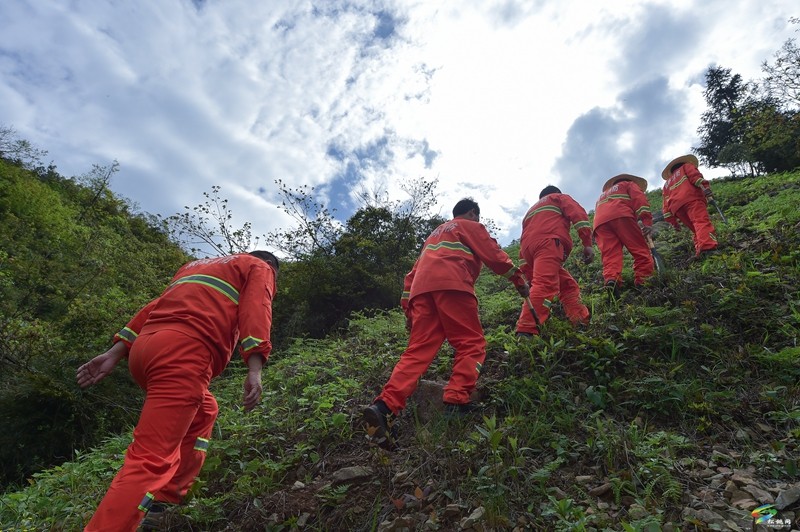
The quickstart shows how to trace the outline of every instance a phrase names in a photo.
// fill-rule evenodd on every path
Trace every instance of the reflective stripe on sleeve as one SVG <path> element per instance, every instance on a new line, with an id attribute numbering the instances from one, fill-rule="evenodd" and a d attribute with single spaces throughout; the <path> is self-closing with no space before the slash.
<path id="1" fill-rule="evenodd" d="M 576 230 L 579 229 L 583 228 L 583 227 L 591 229 L 591 224 L 587 221 L 580 221 L 576 223 L 575 222 L 574 226 Z"/>
<path id="2" fill-rule="evenodd" d="M 518 267 L 513 267 L 503 274 L 501 276 L 507 279 L 510 279 L 515 276 L 518 272 L 521 273 Z"/>
<path id="3" fill-rule="evenodd" d="M 116 334 L 121 338 L 131 343 L 133 343 L 138 336 L 138 334 L 128 327 L 125 327 Z"/>
<path id="4" fill-rule="evenodd" d="M 242 339 L 240 343 L 241 348 L 245 351 L 247 351 L 256 347 L 265 340 L 250 336 L 249 337 Z"/>

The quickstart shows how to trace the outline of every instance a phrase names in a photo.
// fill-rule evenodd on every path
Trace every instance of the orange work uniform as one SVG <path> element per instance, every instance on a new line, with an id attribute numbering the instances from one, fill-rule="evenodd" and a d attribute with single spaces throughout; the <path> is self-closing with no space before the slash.
<path id="1" fill-rule="evenodd" d="M 692 231 L 696 257 L 703 251 L 716 249 L 718 245 L 714 227 L 710 219 L 707 208 L 706 190 L 710 190 L 710 186 L 694 164 L 685 163 L 670 174 L 663 187 L 663 204 L 664 220 L 670 223 L 676 230 L 680 229 L 679 220 Z"/>
<path id="2" fill-rule="evenodd" d="M 274 269 L 267 262 L 248 254 L 238 254 L 224 257 L 194 261 L 180 268 L 163 294 L 145 306 L 113 339 L 129 346 L 129 368 L 134 379 L 146 392 L 143 408 L 122 466 L 84 531 L 134 531 L 154 500 L 177 503 L 181 501 L 201 469 L 218 409 L 216 401 L 208 389 L 211 378 L 222 373 L 237 346 L 245 362 L 252 355 L 268 357 L 271 351 L 270 334 L 272 310 L 271 302 L 276 289 Z"/>
<path id="3" fill-rule="evenodd" d="M 425 241 L 421 255 L 405 278 L 401 306 L 412 323 L 409 342 L 377 400 L 382 400 L 392 412 L 396 413 L 405 408 L 407 398 L 415 391 L 419 379 L 428 368 L 446 338 L 455 351 L 452 374 L 444 392 L 443 399 L 445 403 L 466 404 L 475 388 L 485 357 L 486 343 L 479 317 L 474 285 L 484 264 L 494 272 L 507 278 L 517 287 L 525 286 L 526 279 L 481 223 L 460 218 L 456 218 L 439 226 Z"/>
<path id="4" fill-rule="evenodd" d="M 641 286 L 654 272 L 654 262 L 648 246 L 637 220 L 647 227 L 652 227 L 652 215 L 647 197 L 638 185 L 632 181 L 619 181 L 606 189 L 601 195 L 596 203 L 594 219 L 594 235 L 601 253 L 604 282 L 614 281 L 620 286 L 622 282 L 623 256 L 623 246 L 628 249 L 633 258 L 634 283 Z"/>
<path id="5" fill-rule="evenodd" d="M 571 252 L 573 245 L 569 226 L 574 225 L 585 248 L 592 245 L 591 228 L 586 211 L 569 195 L 554 192 L 542 198 L 528 210 L 523 221 L 520 249 L 520 267 L 527 278 L 531 280 L 530 298 L 541 324 L 548 319 L 553 302 L 558 297 L 569 320 L 574 324 L 585 322 L 589 319 L 589 310 L 581 301 L 580 290 L 576 281 L 562 265 Z M 539 329 L 529 309 L 523 304 L 516 326 L 517 333 L 539 334 Z"/>

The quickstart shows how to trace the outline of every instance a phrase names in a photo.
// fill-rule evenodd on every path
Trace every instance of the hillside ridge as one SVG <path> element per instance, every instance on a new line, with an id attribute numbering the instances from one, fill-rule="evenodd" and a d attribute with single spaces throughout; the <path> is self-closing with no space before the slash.
<path id="1" fill-rule="evenodd" d="M 785 530 L 800 528 L 800 448 L 800 348 L 797 344 L 800 314 L 800 172 L 751 178 L 714 180 L 711 184 L 728 223 L 710 210 L 719 234 L 720 253 L 694 262 L 690 235 L 659 223 L 655 242 L 669 269 L 644 291 L 626 290 L 617 301 L 603 293 L 599 261 L 584 266 L 571 256 L 567 265 L 580 284 L 593 318 L 588 327 L 574 330 L 557 309 L 539 337 L 521 342 L 512 332 L 521 301 L 505 279 L 483 273 L 476 288 L 489 349 L 479 386 L 481 413 L 460 422 L 447 422 L 438 411 L 437 391 L 449 375 L 450 348 L 445 345 L 400 421 L 400 450 L 390 454 L 369 444 L 359 417 L 386 379 L 408 340 L 399 310 L 352 317 L 347 332 L 321 340 L 298 339 L 272 356 L 264 371 L 264 404 L 246 416 L 238 408 L 243 367 L 232 367 L 211 387 L 220 404 L 220 415 L 204 469 L 187 503 L 165 513 L 162 530 L 599 530 L 767 530 L 766 525 L 755 525 L 752 512 L 766 504 L 776 511 L 771 525 L 791 523 Z M 0 527 L 4 530 L 77 530 L 87 521 L 119 465 L 130 434 L 122 434 L 58 467 L 33 475 L 27 488 L 3 494 L 0 505 Z M 660 192 L 648 193 L 654 212 L 660 207 Z"/>

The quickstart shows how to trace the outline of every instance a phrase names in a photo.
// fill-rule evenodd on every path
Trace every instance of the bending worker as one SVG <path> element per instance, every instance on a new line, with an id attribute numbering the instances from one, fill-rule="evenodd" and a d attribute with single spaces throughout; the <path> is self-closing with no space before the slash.
<path id="1" fill-rule="evenodd" d="M 623 247 L 628 249 L 633 258 L 634 284 L 641 287 L 654 272 L 654 261 L 644 236 L 651 234 L 653 219 L 645 192 L 649 183 L 643 178 L 628 174 L 620 174 L 608 180 L 603 187 L 603 191 L 596 204 L 594 218 L 594 236 L 601 254 L 604 283 L 609 292 L 618 297 L 622 285 Z M 643 223 L 641 228 L 637 222 Z"/>
<path id="2" fill-rule="evenodd" d="M 93 385 L 109 375 L 121 358 L 126 357 L 132 377 L 146 392 L 143 408 L 122 466 L 84 531 L 134 531 L 149 511 L 155 514 L 163 510 L 163 503 L 180 503 L 201 469 L 218 409 L 217 402 L 208 389 L 210 380 L 224 371 L 236 346 L 249 369 L 244 384 L 244 407 L 248 412 L 261 401 L 261 369 L 271 350 L 270 334 L 273 300 L 279 263 L 273 254 L 265 251 L 193 261 L 181 267 L 161 296 L 147 304 L 115 337 L 110 349 L 77 369 L 77 382 L 82 387 Z"/>
<path id="3" fill-rule="evenodd" d="M 662 172 L 662 176 L 665 181 L 663 188 L 663 203 L 664 221 L 669 222 L 675 229 L 680 231 L 680 221 L 692 231 L 695 250 L 695 259 L 714 251 L 718 245 L 714 227 L 710 219 L 707 208 L 707 204 L 712 195 L 709 182 L 703 178 L 697 167 L 698 161 L 694 155 L 689 154 L 677 158 L 668 163 Z"/>
<path id="4" fill-rule="evenodd" d="M 594 257 L 591 235 L 591 228 L 586 211 L 569 195 L 561 193 L 560 189 L 551 185 L 541 191 L 538 202 L 529 208 L 523 221 L 520 243 L 521 270 L 531 280 L 530 297 L 536 315 L 524 303 L 516 326 L 517 336 L 531 336 L 539 334 L 539 328 L 549 317 L 550 309 L 556 298 L 560 299 L 567 317 L 573 325 L 589 322 L 589 310 L 582 302 L 578 283 L 563 266 L 572 249 L 573 245 L 569 226 L 574 225 L 583 244 L 583 257 L 585 262 L 591 262 Z"/>

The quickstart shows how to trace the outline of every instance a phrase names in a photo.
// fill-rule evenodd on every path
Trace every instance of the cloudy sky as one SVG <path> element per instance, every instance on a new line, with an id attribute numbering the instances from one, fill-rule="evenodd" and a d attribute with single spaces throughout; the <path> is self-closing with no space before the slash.
<path id="1" fill-rule="evenodd" d="M 170 215 L 203 202 L 203 194 L 218 184 L 240 222 L 251 221 L 256 235 L 292 224 L 278 207 L 275 181 L 316 187 L 320 200 L 344 221 L 358 206 L 357 191 L 387 191 L 393 199 L 404 200 L 401 184 L 417 178 L 438 179 L 439 210 L 446 216 L 459 198 L 472 195 L 498 227 L 497 239 L 505 245 L 518 236 L 521 217 L 545 185 L 556 184 L 591 211 L 605 179 L 622 172 L 645 176 L 653 188 L 661 185 L 660 171 L 670 159 L 691 151 L 705 104 L 702 96 L 705 71 L 714 64 L 729 68 L 747 79 L 761 78 L 761 67 L 800 27 L 788 18 L 800 16 L 797 0 L 610 0 L 464 0 L 456 2 L 431 0 L 135 0 L 1 0 L 0 5 L 0 126 L 13 127 L 19 135 L 45 151 L 63 176 L 84 175 L 95 164 L 121 163 L 110 187 L 148 213 Z M 724 171 L 700 168 L 709 177 L 724 175 Z"/>

